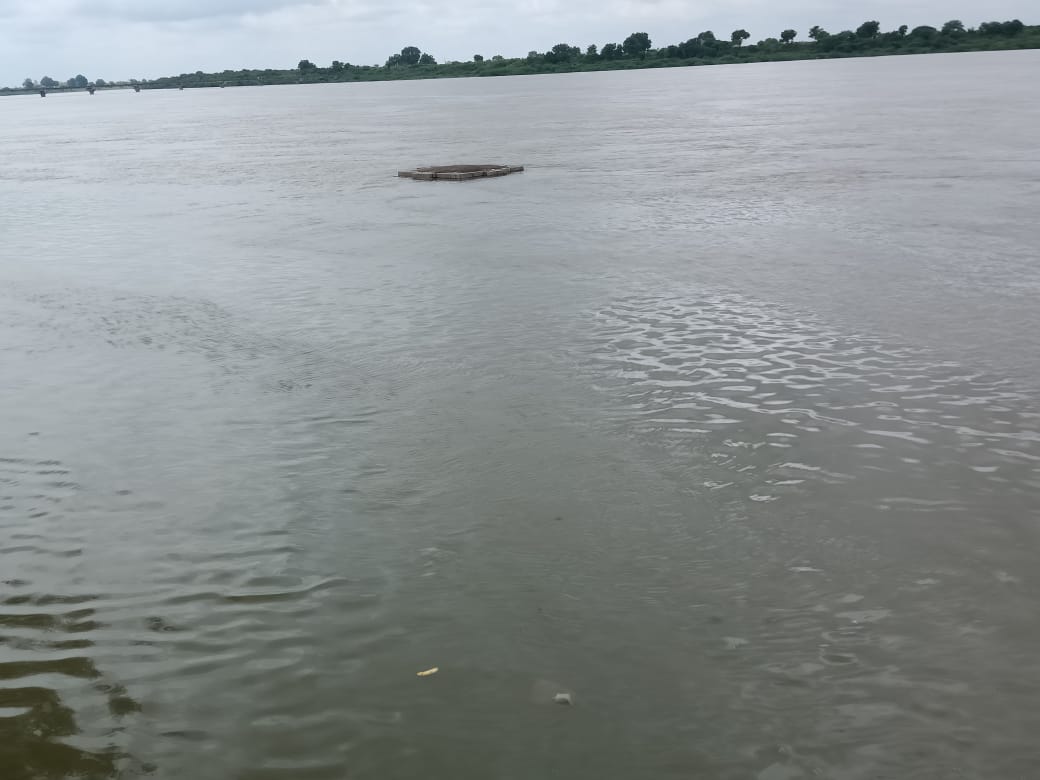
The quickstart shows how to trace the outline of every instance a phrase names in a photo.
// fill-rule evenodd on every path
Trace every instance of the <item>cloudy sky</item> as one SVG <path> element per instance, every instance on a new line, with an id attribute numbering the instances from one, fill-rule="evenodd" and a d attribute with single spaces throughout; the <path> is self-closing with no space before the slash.
<path id="1" fill-rule="evenodd" d="M 1031 0 L 697 0 L 0 0 L 0 85 L 20 84 L 26 77 L 50 76 L 64 80 L 78 73 L 112 80 L 251 67 L 291 67 L 303 57 L 325 66 L 334 59 L 359 64 L 382 63 L 389 54 L 407 45 L 416 45 L 442 60 L 471 58 L 473 54 L 517 56 L 561 42 L 582 45 L 618 41 L 634 31 L 647 31 L 656 45 L 674 43 L 710 29 L 721 35 L 744 26 L 757 41 L 790 26 L 803 33 L 815 23 L 833 31 L 856 26 L 866 19 L 879 19 L 885 29 L 959 19 L 970 25 L 989 19 L 1020 18 L 1028 24 L 1040 23 L 1040 2 Z"/>

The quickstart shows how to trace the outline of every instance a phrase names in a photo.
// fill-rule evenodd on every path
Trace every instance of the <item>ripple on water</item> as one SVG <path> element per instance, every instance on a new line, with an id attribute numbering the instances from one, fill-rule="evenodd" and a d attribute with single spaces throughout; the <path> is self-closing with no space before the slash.
<path id="1" fill-rule="evenodd" d="M 138 521 L 128 525 L 97 508 L 99 498 L 84 481 L 72 477 L 73 467 L 48 459 L 0 458 L 0 779 L 80 777 L 89 780 L 147 773 L 150 768 L 131 752 L 135 741 L 150 744 L 147 760 L 178 763 L 177 755 L 204 730 L 207 750 L 213 748 L 236 722 L 218 714 L 242 708 L 241 697 L 299 688 L 298 710 L 306 709 L 306 697 L 320 684 L 309 658 L 315 650 L 303 622 L 317 620 L 322 609 L 359 624 L 337 648 L 343 667 L 354 669 L 365 658 L 401 641 L 398 628 L 370 618 L 382 607 L 383 581 L 357 576 L 352 579 L 293 567 L 301 548 L 288 540 L 285 529 L 241 528 L 230 522 L 200 545 L 200 526 L 182 517 L 182 528 L 163 528 L 160 550 L 147 547 L 157 529 L 155 513 L 164 508 L 137 502 L 130 511 Z M 158 712 L 165 731 L 185 734 L 183 739 L 148 733 Z M 126 555 L 132 550 L 148 550 L 142 562 Z"/>
<path id="2" fill-rule="evenodd" d="M 72 777 L 108 778 L 137 765 L 127 752 L 122 733 L 141 707 L 122 681 L 112 676 L 97 660 L 99 645 L 107 627 L 101 616 L 109 596 L 75 586 L 73 572 L 86 541 L 80 529 L 65 522 L 66 504 L 83 489 L 70 475 L 71 470 L 58 461 L 2 457 L 0 463 L 0 571 L 5 576 L 0 583 L 0 778 Z M 67 589 L 55 590 L 56 581 L 65 581 Z"/>
<path id="3" fill-rule="evenodd" d="M 736 295 L 693 292 L 688 296 L 622 298 L 594 313 L 592 347 L 601 371 L 596 381 L 621 399 L 623 423 L 655 446 L 665 446 L 674 460 L 706 453 L 712 464 L 730 474 L 730 479 L 715 477 L 704 485 L 713 491 L 731 485 L 759 503 L 825 486 L 844 486 L 873 478 L 908 487 L 915 481 L 946 486 L 957 498 L 934 500 L 877 494 L 870 499 L 879 510 L 914 501 L 916 511 L 951 512 L 969 509 L 962 486 L 968 480 L 974 494 L 1036 493 L 1040 483 L 1035 467 L 1040 451 L 1035 403 L 1006 381 L 975 373 L 922 352 L 869 337 L 841 335 L 814 322 Z"/>

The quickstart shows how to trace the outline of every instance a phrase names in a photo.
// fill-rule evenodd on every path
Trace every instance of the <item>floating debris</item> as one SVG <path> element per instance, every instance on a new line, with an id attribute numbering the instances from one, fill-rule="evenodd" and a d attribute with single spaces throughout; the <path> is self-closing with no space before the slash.
<path id="1" fill-rule="evenodd" d="M 455 165 L 422 167 L 397 172 L 399 177 L 423 181 L 442 180 L 459 181 L 487 177 L 496 177 L 524 171 L 524 166 L 513 166 L 501 164 L 488 164 L 484 165 Z"/>
<path id="2" fill-rule="evenodd" d="M 562 705 L 569 706 L 573 705 L 572 697 L 570 693 L 561 692 L 556 694 L 553 699 L 554 703 Z"/>
<path id="3" fill-rule="evenodd" d="M 439 672 L 439 667 L 434 667 L 417 673 L 417 677 L 426 677 L 431 676 Z"/>

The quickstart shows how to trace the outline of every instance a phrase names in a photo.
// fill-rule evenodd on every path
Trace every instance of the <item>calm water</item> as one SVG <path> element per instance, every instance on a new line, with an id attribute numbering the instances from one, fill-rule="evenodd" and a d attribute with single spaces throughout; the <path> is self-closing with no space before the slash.
<path id="1" fill-rule="evenodd" d="M 1034 778 L 1040 773 L 1040 628 L 1035 618 L 1040 591 L 1040 219 L 1040 53 L 1023 52 L 483 80 L 4 98 L 0 116 L 0 779 L 138 777 L 233 780 L 628 778 Z M 418 183 L 393 177 L 403 166 L 456 161 L 526 163 L 525 174 L 471 183 Z M 573 708 L 551 703 L 560 691 L 573 692 Z"/>

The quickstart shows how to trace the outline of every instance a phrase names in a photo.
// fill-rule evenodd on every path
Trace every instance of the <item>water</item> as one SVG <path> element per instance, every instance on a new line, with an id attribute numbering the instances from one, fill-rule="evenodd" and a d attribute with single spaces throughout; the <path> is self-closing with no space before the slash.
<path id="1" fill-rule="evenodd" d="M 1037 52 L 1021 52 L 481 80 L 4 98 L 0 114 L 0 778 L 294 778 L 1015 778 L 1034 777 L 1038 768 L 1037 523 L 1040 510 L 1040 265 Z M 397 168 L 456 161 L 526 163 L 525 174 L 461 184 L 396 180 Z M 552 704 L 556 692 L 573 692 L 574 707 Z"/>

